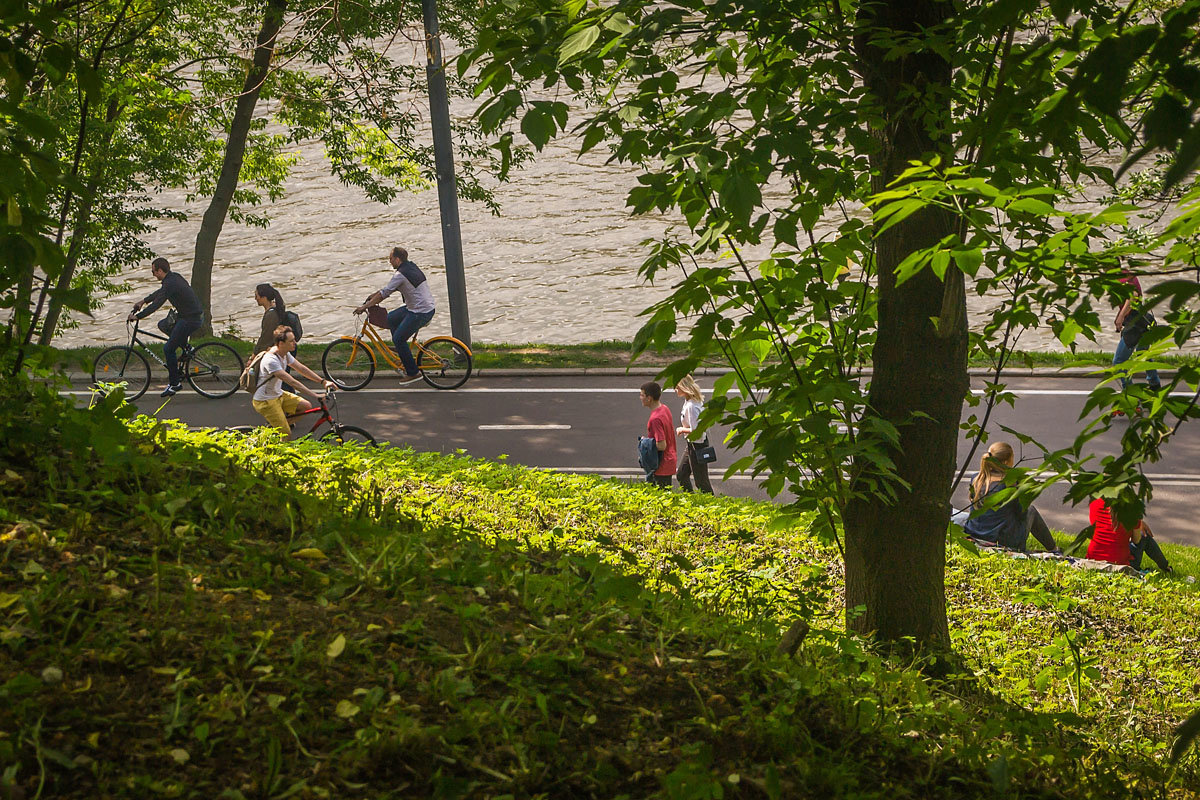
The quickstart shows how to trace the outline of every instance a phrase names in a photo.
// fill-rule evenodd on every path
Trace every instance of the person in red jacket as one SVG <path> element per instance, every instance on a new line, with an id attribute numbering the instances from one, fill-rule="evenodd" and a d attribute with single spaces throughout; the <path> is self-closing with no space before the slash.
<path id="1" fill-rule="evenodd" d="M 1139 570 L 1143 555 L 1148 555 L 1165 574 L 1172 572 L 1165 555 L 1153 537 L 1152 532 L 1144 520 L 1140 520 L 1132 529 L 1127 529 L 1115 519 L 1103 498 L 1096 498 L 1089 504 L 1089 519 L 1095 530 L 1087 552 L 1088 558 L 1121 565 L 1130 565 Z"/>

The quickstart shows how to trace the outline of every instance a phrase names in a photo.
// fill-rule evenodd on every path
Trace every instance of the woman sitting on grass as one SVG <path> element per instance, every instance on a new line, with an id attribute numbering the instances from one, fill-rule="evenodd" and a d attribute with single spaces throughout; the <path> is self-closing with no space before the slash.
<path id="1" fill-rule="evenodd" d="M 1088 558 L 1120 565 L 1130 565 L 1139 570 L 1143 554 L 1149 555 L 1162 572 L 1169 574 L 1173 571 L 1160 547 L 1155 540 L 1151 530 L 1144 520 L 1139 520 L 1131 530 L 1127 529 L 1113 518 L 1104 498 L 1096 498 L 1089 504 L 1089 519 L 1095 530 L 1087 552 Z"/>
<path id="2" fill-rule="evenodd" d="M 971 511 L 980 511 L 967 519 L 962 519 L 968 515 L 962 512 L 955 516 L 955 521 L 960 523 L 968 535 L 975 539 L 996 544 L 1014 550 L 1024 551 L 1030 532 L 1047 551 L 1057 553 L 1061 552 L 1042 517 L 1035 507 L 1023 508 L 1016 497 L 1000 506 L 985 507 L 988 497 L 1006 488 L 1005 479 L 1006 473 L 1013 465 L 1013 448 L 1005 442 L 994 442 L 981 459 L 979 470 L 970 485 Z"/>

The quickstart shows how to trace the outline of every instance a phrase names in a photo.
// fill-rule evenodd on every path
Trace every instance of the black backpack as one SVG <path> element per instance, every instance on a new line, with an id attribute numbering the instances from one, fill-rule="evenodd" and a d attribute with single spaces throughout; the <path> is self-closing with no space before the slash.
<path id="1" fill-rule="evenodd" d="M 298 342 L 303 336 L 303 331 L 300 319 L 294 311 L 288 310 L 283 313 L 282 324 L 291 328 Z"/>

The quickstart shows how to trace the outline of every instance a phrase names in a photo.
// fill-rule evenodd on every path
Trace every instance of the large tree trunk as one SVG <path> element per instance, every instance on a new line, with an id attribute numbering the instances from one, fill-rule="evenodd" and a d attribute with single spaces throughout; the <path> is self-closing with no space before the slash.
<path id="1" fill-rule="evenodd" d="M 216 245 L 233 199 L 244 158 L 247 140 L 257 100 L 266 77 L 287 6 L 287 0 L 268 0 L 252 61 L 236 104 L 221 169 L 210 204 L 204 215 L 197 237 L 191 279 L 191 285 L 206 313 L 206 319 L 200 335 L 212 334 L 211 281 Z"/>
<path id="2" fill-rule="evenodd" d="M 957 435 L 964 397 L 969 387 L 966 366 L 967 341 L 963 274 L 951 268 L 944 283 L 928 269 L 897 287 L 894 270 L 909 253 L 932 245 L 952 230 L 953 218 L 937 210 L 917 213 L 881 234 L 876 241 L 879 299 L 878 339 L 874 349 L 874 371 L 869 398 L 871 413 L 899 427 L 901 441 L 892 454 L 899 477 L 911 486 L 892 501 L 876 498 L 853 501 L 845 512 L 847 626 L 889 642 L 912 636 L 919 645 L 946 646 L 949 641 L 945 604 L 945 545 L 949 516 L 949 490 L 954 472 Z M 947 164 L 953 153 L 945 125 L 950 113 L 946 90 L 952 73 L 946 60 L 930 49 L 885 61 L 884 51 L 871 43 L 870 32 L 893 30 L 911 34 L 941 23 L 953 14 L 951 3 L 937 0 L 877 0 L 860 6 L 856 50 L 866 87 L 885 113 L 885 125 L 873 131 L 880 146 L 872 160 L 874 189 L 879 192 L 905 169 L 908 161 L 938 154 Z"/>

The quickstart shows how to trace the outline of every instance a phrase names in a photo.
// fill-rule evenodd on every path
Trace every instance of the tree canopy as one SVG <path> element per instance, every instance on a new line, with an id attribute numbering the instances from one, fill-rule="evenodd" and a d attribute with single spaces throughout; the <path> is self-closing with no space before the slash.
<path id="1" fill-rule="evenodd" d="M 459 70 L 478 75 L 482 123 L 504 146 L 518 129 L 536 148 L 569 131 L 579 136 L 581 150 L 603 147 L 639 174 L 627 204 L 633 213 L 674 210 L 683 223 L 649 247 L 642 271 L 648 279 L 678 278 L 671 296 L 650 310 L 636 347 L 663 342 L 686 320 L 693 353 L 663 373 L 673 380 L 715 355 L 735 368 L 717 384 L 703 422 L 731 424 L 733 442 L 752 453 L 732 467 L 762 475 L 772 492 L 793 491 L 796 520 L 809 521 L 845 547 L 848 625 L 886 638 L 946 642 L 943 571 L 958 429 L 986 442 L 990 407 L 1011 400 L 1003 373 L 1022 331 L 1048 325 L 1066 347 L 1105 336 L 1110 305 L 1129 297 L 1123 270 L 1148 275 L 1194 267 L 1192 214 L 1147 229 L 1138 216 L 1167 191 L 1189 189 L 1197 3 L 1154 8 L 1113 2 L 769 2 L 512 0 L 495 6 Z M 1125 515 L 1140 514 L 1153 489 L 1140 471 L 1196 408 L 1183 398 L 1121 394 L 1098 385 L 1072 447 L 1042 455 L 1050 480 L 1070 480 L 1072 500 L 1110 495 Z M 1149 353 L 1126 366 L 1143 367 L 1171 341 L 1180 346 L 1195 328 L 1195 284 L 1175 280 L 1155 287 L 1165 312 Z M 1151 410 L 1124 433 L 1121 452 L 1095 459 L 1088 446 L 1112 421 L 1097 411 L 1138 402 Z M 989 354 L 995 366 L 981 410 L 962 419 L 968 348 Z M 1017 469 L 1010 492 L 1029 502 L 1047 483 L 1037 469 Z M 1005 301 L 983 318 L 966 320 L 966 292 L 1001 294 Z M 1176 386 L 1195 385 L 1200 374 L 1192 366 L 1179 371 Z M 1147 166 L 1143 157 L 1165 146 L 1178 154 Z M 587 105 L 572 121 L 562 90 Z M 1136 180 L 1119 184 L 1117 166 L 1123 159 Z"/>

